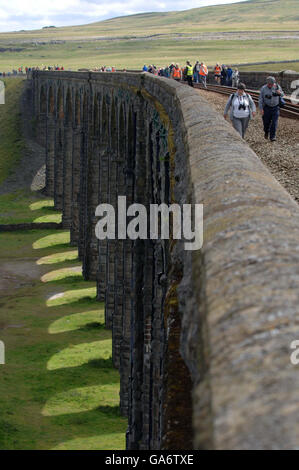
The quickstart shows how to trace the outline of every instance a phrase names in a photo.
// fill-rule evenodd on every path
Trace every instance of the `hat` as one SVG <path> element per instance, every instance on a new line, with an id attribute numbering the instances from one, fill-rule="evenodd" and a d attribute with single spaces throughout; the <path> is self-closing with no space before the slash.
<path id="1" fill-rule="evenodd" d="M 268 77 L 267 78 L 267 83 L 269 83 L 274 84 L 276 81 L 274 77 L 270 76 Z"/>

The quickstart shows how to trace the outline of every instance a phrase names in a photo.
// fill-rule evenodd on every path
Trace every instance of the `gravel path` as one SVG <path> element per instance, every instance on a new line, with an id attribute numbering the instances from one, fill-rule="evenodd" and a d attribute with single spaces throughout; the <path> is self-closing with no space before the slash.
<path id="1" fill-rule="evenodd" d="M 264 135 L 262 121 L 260 114 L 258 113 L 255 119 L 251 121 L 246 137 L 246 141 L 272 173 L 282 186 L 284 186 L 294 199 L 299 203 L 299 120 L 294 120 L 280 117 L 277 137 L 277 141 L 273 143 L 264 139 Z M 197 90 L 204 98 L 210 102 L 217 111 L 223 114 L 224 108 L 227 101 L 228 97 L 213 92 L 209 92 L 202 90 Z"/>

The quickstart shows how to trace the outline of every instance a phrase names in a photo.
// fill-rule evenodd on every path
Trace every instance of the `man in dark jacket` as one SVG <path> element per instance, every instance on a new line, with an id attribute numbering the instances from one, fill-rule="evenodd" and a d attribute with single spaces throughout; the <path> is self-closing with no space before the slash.
<path id="1" fill-rule="evenodd" d="M 276 133 L 278 125 L 278 121 L 280 113 L 280 100 L 284 95 L 284 94 L 281 88 L 276 82 L 275 78 L 271 76 L 267 78 L 267 83 L 262 87 L 260 91 L 259 102 L 259 108 L 261 112 L 263 120 L 265 136 L 265 140 L 269 138 L 269 132 L 270 134 L 270 139 L 272 142 L 276 141 Z"/>
<path id="2" fill-rule="evenodd" d="M 226 85 L 227 74 L 227 70 L 225 66 L 223 65 L 222 64 L 221 75 L 221 85 Z"/>

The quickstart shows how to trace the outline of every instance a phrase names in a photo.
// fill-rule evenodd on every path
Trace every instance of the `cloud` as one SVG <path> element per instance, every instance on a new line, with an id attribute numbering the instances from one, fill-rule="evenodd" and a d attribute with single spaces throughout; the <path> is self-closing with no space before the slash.
<path id="1" fill-rule="evenodd" d="M 47 0 L 36 2 L 36 0 L 12 0 L 9 2 L 5 2 L 5 9 L 1 4 L 5 0 L 0 0 L 0 28 L 0 32 L 28 29 L 35 29 L 50 25 L 61 26 L 69 26 L 95 22 L 118 16 L 145 12 L 183 10 L 209 5 L 233 3 L 241 0 L 191 0 L 186 4 L 185 0 L 151 0 L 150 2 L 145 0 L 125 0 L 125 1 L 113 0 Z"/>

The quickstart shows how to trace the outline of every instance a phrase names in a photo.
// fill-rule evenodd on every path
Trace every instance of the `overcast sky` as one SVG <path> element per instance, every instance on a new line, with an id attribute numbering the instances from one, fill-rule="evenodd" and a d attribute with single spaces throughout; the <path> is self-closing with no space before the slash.
<path id="1" fill-rule="evenodd" d="M 59 26 L 85 24 L 119 16 L 127 15 L 144 12 L 182 10 L 209 5 L 235 3 L 241 0 L 191 0 L 187 1 L 181 0 L 0 0 L 0 32 L 9 31 L 14 31 L 24 29 L 37 29 L 50 25 Z"/>

